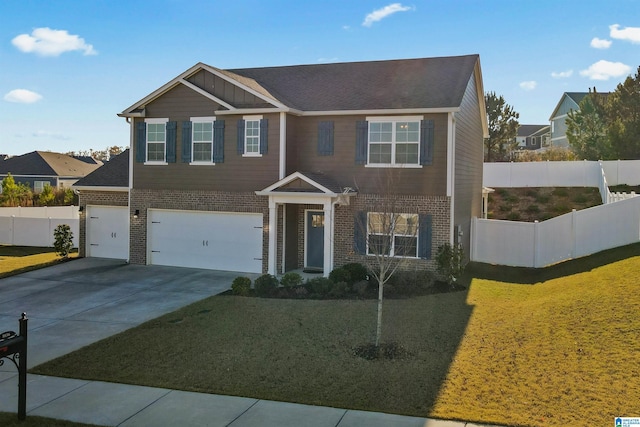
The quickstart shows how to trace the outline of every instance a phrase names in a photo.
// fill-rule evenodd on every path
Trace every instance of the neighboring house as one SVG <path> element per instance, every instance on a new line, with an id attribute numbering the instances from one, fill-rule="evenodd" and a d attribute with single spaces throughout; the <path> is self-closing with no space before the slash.
<path id="1" fill-rule="evenodd" d="M 96 164 L 89 164 L 63 154 L 51 152 L 39 151 L 35 151 L 22 155 L 8 158 L 0 163 L 0 180 L 5 178 L 8 174 L 12 175 L 16 183 L 28 184 L 34 192 L 39 193 L 43 189 L 45 185 L 49 185 L 55 189 L 59 189 L 68 188 L 81 178 L 87 175 L 100 166 Z"/>
<path id="2" fill-rule="evenodd" d="M 569 147 L 568 140 L 566 135 L 567 127 L 566 120 L 570 111 L 579 111 L 579 104 L 590 92 L 565 92 L 559 101 L 550 117 L 550 132 L 551 134 L 550 145 L 556 147 Z M 605 101 L 609 94 L 608 92 L 604 93 L 597 93 Z"/>
<path id="3" fill-rule="evenodd" d="M 80 256 L 109 258 L 129 260 L 129 210 L 128 206 L 129 184 L 129 149 L 125 151 L 74 184 L 73 189 L 79 193 L 80 217 L 79 238 L 81 243 L 79 248 Z"/>
<path id="4" fill-rule="evenodd" d="M 518 149 L 523 150 L 536 150 L 548 146 L 550 138 L 550 125 L 520 125 L 517 132 L 516 140 Z"/>
<path id="5" fill-rule="evenodd" d="M 317 269 L 327 275 L 333 268 L 368 256 L 364 233 L 377 234 L 375 229 L 357 230 L 358 219 L 376 214 L 376 206 L 391 198 L 399 198 L 403 217 L 419 226 L 416 236 L 393 235 L 393 241 L 413 240 L 402 255 L 408 259 L 410 268 L 435 269 L 434 253 L 441 244 L 461 241 L 468 255 L 471 219 L 482 215 L 483 138 L 488 136 L 479 56 L 470 56 L 222 70 L 200 62 L 120 113 L 132 127 L 128 219 L 130 223 L 129 262 L 136 264 L 153 264 L 277 274 L 302 268 Z M 80 186 L 80 206 L 124 204 L 124 196 L 101 199 L 108 191 L 94 193 Z M 393 177 L 393 195 L 381 190 L 389 175 Z"/>

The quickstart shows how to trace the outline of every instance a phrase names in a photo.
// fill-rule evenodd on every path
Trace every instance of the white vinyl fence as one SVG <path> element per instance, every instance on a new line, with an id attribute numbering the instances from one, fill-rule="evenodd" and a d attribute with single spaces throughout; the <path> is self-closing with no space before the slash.
<path id="1" fill-rule="evenodd" d="M 484 185 L 490 187 L 543 187 L 547 186 L 570 187 L 599 187 L 604 205 L 573 212 L 541 222 L 531 223 L 473 218 L 471 234 L 471 260 L 480 262 L 521 267 L 543 267 L 563 261 L 588 255 L 604 250 L 640 241 L 640 198 L 634 193 L 610 193 L 607 186 L 621 184 L 640 185 L 640 161 L 583 162 L 572 162 L 484 163 Z"/>
<path id="2" fill-rule="evenodd" d="M 53 233 L 56 227 L 61 224 L 69 225 L 73 234 L 73 241 L 74 247 L 78 247 L 79 225 L 79 210 L 77 206 L 64 206 L 62 207 L 32 207 L 0 208 L 0 244 L 9 245 L 44 247 L 52 247 L 54 240 Z"/>

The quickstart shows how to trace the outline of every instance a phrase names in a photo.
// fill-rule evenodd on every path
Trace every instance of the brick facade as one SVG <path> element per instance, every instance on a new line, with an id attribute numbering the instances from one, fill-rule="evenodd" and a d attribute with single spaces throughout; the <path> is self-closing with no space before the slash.
<path id="1" fill-rule="evenodd" d="M 79 194 L 79 205 L 83 212 L 87 211 L 87 205 L 112 206 L 128 206 L 128 191 L 100 191 L 82 190 Z M 79 228 L 79 256 L 83 257 L 86 256 L 86 215 L 80 215 Z"/>
<path id="2" fill-rule="evenodd" d="M 159 190 L 131 189 L 131 212 L 139 211 L 138 218 L 132 219 L 130 230 L 130 263 L 135 264 L 147 264 L 147 209 L 166 209 L 223 212 L 263 213 L 263 271 L 267 272 L 268 252 L 268 228 L 269 220 L 268 199 L 251 193 L 237 193 L 213 191 L 193 191 Z"/>

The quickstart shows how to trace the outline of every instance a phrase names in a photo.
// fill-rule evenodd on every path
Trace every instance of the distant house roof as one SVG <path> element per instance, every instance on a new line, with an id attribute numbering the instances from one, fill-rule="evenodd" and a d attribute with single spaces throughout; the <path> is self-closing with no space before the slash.
<path id="1" fill-rule="evenodd" d="M 579 103 L 591 92 L 564 92 L 556 106 L 553 111 L 550 117 L 550 120 L 557 116 L 558 111 L 563 104 L 564 99 L 569 99 L 573 105 L 574 104 L 575 110 L 579 110 Z M 609 96 L 610 92 L 605 92 L 601 93 L 599 92 L 595 92 L 600 96 L 606 99 Z"/>
<path id="2" fill-rule="evenodd" d="M 251 68 L 223 70 L 199 63 L 124 111 L 119 115 L 128 116 L 140 114 L 145 105 L 179 84 L 190 85 L 185 79 L 202 70 L 206 70 L 254 93 L 272 107 L 285 111 L 314 112 L 401 109 L 436 109 L 454 111 L 459 108 L 470 80 L 479 64 L 479 55 L 378 61 Z M 204 96 L 213 96 L 202 88 L 194 88 Z M 480 97 L 484 103 L 480 78 L 478 74 Z M 221 108 L 234 108 L 227 104 Z"/>
<path id="3" fill-rule="evenodd" d="M 64 154 L 52 152 L 39 151 L 35 151 L 23 155 L 11 157 L 1 162 L 0 163 L 0 174 L 4 174 L 36 176 L 54 176 L 68 178 L 79 178 L 87 175 L 99 167 L 99 165 L 86 163 Z"/>
<path id="4" fill-rule="evenodd" d="M 86 163 L 93 164 L 101 165 L 104 163 L 100 160 L 96 159 L 91 156 L 78 155 L 74 155 L 73 158 L 77 159 Z"/>
<path id="5" fill-rule="evenodd" d="M 112 158 L 102 166 L 78 181 L 72 186 L 75 188 L 85 187 L 98 189 L 98 187 L 103 188 L 112 188 L 110 189 L 120 188 L 127 191 L 129 184 L 129 150 L 127 149 L 120 154 Z"/>
<path id="6" fill-rule="evenodd" d="M 550 127 L 549 125 L 530 125 L 524 124 L 526 125 L 520 125 L 517 132 L 517 137 L 527 137 L 532 136 L 541 132 L 548 131 Z"/>

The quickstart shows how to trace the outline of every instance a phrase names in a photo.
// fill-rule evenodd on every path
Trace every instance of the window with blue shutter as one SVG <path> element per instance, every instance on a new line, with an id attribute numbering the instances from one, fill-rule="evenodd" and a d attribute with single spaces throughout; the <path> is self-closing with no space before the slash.
<path id="1" fill-rule="evenodd" d="M 368 142 L 368 121 L 356 121 L 356 148 L 355 163 L 360 165 L 367 164 Z"/>
<path id="2" fill-rule="evenodd" d="M 368 229 L 367 220 L 367 211 L 357 211 L 354 216 L 354 253 L 362 255 L 366 254 L 366 249 L 367 227 Z"/>
<path id="3" fill-rule="evenodd" d="M 224 120 L 217 120 L 213 122 L 213 128 L 214 132 L 213 137 L 213 163 L 224 163 L 224 134 L 225 124 Z"/>
<path id="4" fill-rule="evenodd" d="M 192 133 L 192 121 L 184 121 L 182 127 L 182 149 L 181 154 L 182 162 L 188 163 L 191 162 L 191 155 Z"/>
<path id="5" fill-rule="evenodd" d="M 260 154 L 267 154 L 268 148 L 268 119 L 261 119 L 260 122 L 260 135 L 259 139 L 260 141 L 259 146 L 260 144 L 260 148 L 259 150 Z"/>
<path id="6" fill-rule="evenodd" d="M 318 123 L 318 142 L 317 147 L 318 155 L 323 156 L 330 156 L 334 154 L 334 121 L 322 121 Z"/>
<path id="7" fill-rule="evenodd" d="M 240 118 L 237 122 L 237 153 L 240 155 L 244 154 L 245 136 L 245 120 Z"/>
<path id="8" fill-rule="evenodd" d="M 136 161 L 143 164 L 146 160 L 146 123 L 142 121 L 136 123 Z"/>
<path id="9" fill-rule="evenodd" d="M 169 163 L 176 163 L 176 156 L 177 134 L 177 122 L 171 121 L 166 123 L 166 161 Z"/>
<path id="10" fill-rule="evenodd" d="M 425 259 L 432 259 L 432 214 L 419 214 L 419 246 L 418 250 L 420 258 Z"/>
<path id="11" fill-rule="evenodd" d="M 420 165 L 431 165 L 433 161 L 434 130 L 434 120 L 422 120 L 421 123 L 420 151 Z"/>

